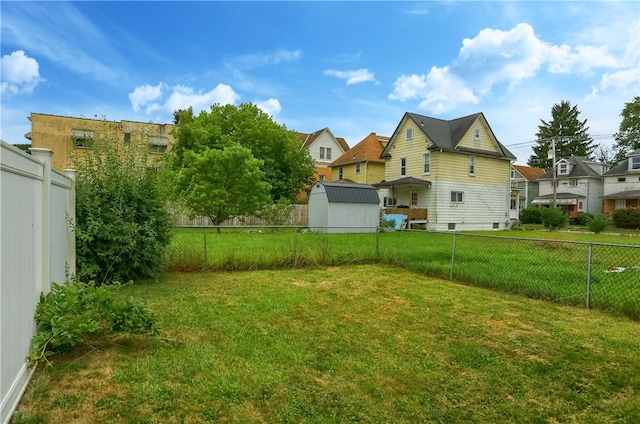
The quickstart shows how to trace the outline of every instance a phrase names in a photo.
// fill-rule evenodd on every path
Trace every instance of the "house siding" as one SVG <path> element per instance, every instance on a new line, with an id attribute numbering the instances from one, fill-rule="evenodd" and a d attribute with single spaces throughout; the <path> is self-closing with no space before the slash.
<path id="1" fill-rule="evenodd" d="M 331 180 L 335 181 L 339 180 L 339 169 L 343 167 L 343 179 L 347 179 L 358 183 L 369 184 L 373 184 L 382 181 L 385 177 L 385 164 L 378 162 L 364 161 L 360 162 L 361 170 L 360 174 L 356 174 L 355 169 L 355 163 L 351 163 L 342 165 L 334 166 L 331 171 Z"/>
<path id="2" fill-rule="evenodd" d="M 604 191 L 602 180 L 598 178 L 586 178 L 573 178 L 577 180 L 577 186 L 570 186 L 570 179 L 564 178 L 557 178 L 558 186 L 556 190 L 557 193 L 570 193 L 579 196 L 585 197 L 583 208 L 584 209 L 578 212 L 594 214 L 602 213 L 603 209 L 602 204 L 602 198 Z M 546 178 L 539 181 L 539 196 L 548 196 L 553 194 L 552 180 Z"/>
<path id="3" fill-rule="evenodd" d="M 432 170 L 428 179 L 431 181 L 443 180 L 447 181 L 468 182 L 480 182 L 488 184 L 504 184 L 510 187 L 510 161 L 502 159 L 497 159 L 476 155 L 476 167 L 475 176 L 469 175 L 469 158 L 470 154 L 455 152 L 441 151 L 433 151 L 431 155 L 431 162 Z"/>
<path id="4" fill-rule="evenodd" d="M 389 151 L 391 158 L 386 161 L 385 168 L 385 180 L 389 181 L 401 178 L 400 171 L 400 158 L 406 157 L 406 176 L 412 175 L 417 178 L 422 178 L 422 155 L 428 152 L 427 147 L 431 145 L 424 133 L 418 128 L 413 121 L 409 119 L 405 119 L 401 125 L 398 132 L 394 143 Z M 407 128 L 413 128 L 413 139 L 407 140 L 406 135 Z"/>
<path id="5" fill-rule="evenodd" d="M 478 119 L 461 140 L 459 144 L 459 147 L 475 149 L 479 149 L 496 153 L 500 151 L 491 134 L 491 132 L 486 122 L 482 119 Z M 479 138 L 475 139 L 475 130 L 479 129 Z"/>
<path id="6" fill-rule="evenodd" d="M 333 137 L 325 130 L 309 147 L 310 156 L 315 160 L 317 168 L 326 168 L 336 159 L 344 153 L 343 149 Z M 326 149 L 331 148 L 331 159 L 326 159 Z M 320 158 L 320 149 L 321 147 L 325 148 L 325 158 Z M 330 177 L 331 172 L 327 173 Z"/>

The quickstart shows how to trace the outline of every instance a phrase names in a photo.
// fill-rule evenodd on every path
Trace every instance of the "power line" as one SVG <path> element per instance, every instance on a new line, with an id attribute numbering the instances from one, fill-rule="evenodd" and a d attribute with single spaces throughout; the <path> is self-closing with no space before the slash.
<path id="1" fill-rule="evenodd" d="M 596 134 L 598 135 L 582 136 L 556 136 L 547 138 L 543 138 L 539 139 L 505 145 L 505 147 L 509 147 L 513 148 L 518 147 L 523 147 L 536 144 L 542 141 L 549 141 L 560 138 L 560 139 L 570 141 L 568 140 L 581 139 L 579 140 L 586 139 L 598 140 L 609 139 L 615 139 L 615 134 Z"/>

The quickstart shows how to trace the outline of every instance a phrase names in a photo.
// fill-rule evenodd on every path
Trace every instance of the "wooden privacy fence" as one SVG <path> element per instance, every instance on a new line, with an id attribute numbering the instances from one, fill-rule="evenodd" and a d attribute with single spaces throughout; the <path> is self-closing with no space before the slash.
<path id="1" fill-rule="evenodd" d="M 282 225 L 287 226 L 306 226 L 308 222 L 308 204 L 295 204 L 293 209 L 288 218 Z M 269 226 L 271 224 L 260 218 L 255 216 L 246 216 L 242 217 L 234 217 L 223 222 L 220 226 L 226 227 L 237 226 Z M 183 212 L 175 212 L 176 222 L 176 226 L 183 227 L 201 227 L 214 225 L 209 218 L 203 217 L 199 217 L 191 219 Z"/>
<path id="2" fill-rule="evenodd" d="M 33 373 L 26 362 L 31 340 L 36 330 L 34 319 L 35 310 L 41 292 L 48 292 L 51 288 L 51 282 L 64 283 L 68 274 L 75 274 L 75 236 L 67 222 L 75 220 L 75 194 L 74 171 L 68 171 L 63 174 L 51 168 L 52 151 L 47 149 L 31 149 L 31 156 L 4 142 L 1 142 L 0 205 L 0 367 L 0 424 L 8 423 Z"/>

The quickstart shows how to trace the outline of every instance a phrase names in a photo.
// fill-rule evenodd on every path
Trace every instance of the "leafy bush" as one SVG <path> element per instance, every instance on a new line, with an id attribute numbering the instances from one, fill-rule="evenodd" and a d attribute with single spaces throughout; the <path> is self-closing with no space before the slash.
<path id="1" fill-rule="evenodd" d="M 640 209 L 636 208 L 627 208 L 625 209 L 620 209 L 616 210 L 613 214 L 613 221 L 617 228 L 640 228 Z"/>
<path id="2" fill-rule="evenodd" d="M 542 223 L 541 218 L 540 208 L 534 207 L 529 207 L 524 209 L 520 213 L 520 220 L 522 224 L 538 224 Z"/>
<path id="3" fill-rule="evenodd" d="M 275 204 L 266 206 L 259 214 L 260 218 L 264 220 L 268 226 L 281 226 L 285 224 L 290 217 L 292 212 L 295 208 L 290 199 L 286 198 L 280 198 Z"/>
<path id="4" fill-rule="evenodd" d="M 72 223 L 76 234 L 77 268 L 77 281 L 95 281 L 100 284 L 112 281 L 124 281 L 155 276 L 161 270 L 163 252 L 171 237 L 172 221 L 169 213 L 159 165 L 149 157 L 147 138 L 143 133 L 138 141 L 131 140 L 128 146 L 106 136 L 95 140 L 91 149 L 83 149 L 73 161 L 77 171 L 76 186 L 76 222 Z M 96 130 L 96 136 L 102 133 Z"/>
<path id="5" fill-rule="evenodd" d="M 605 230 L 609 223 L 607 217 L 603 214 L 598 214 L 587 220 L 587 225 L 589 230 L 595 233 L 599 233 Z"/>
<path id="6" fill-rule="evenodd" d="M 579 213 L 577 219 L 576 223 L 579 225 L 588 225 L 588 224 L 594 217 L 595 216 L 589 213 Z"/>
<path id="7" fill-rule="evenodd" d="M 542 225 L 543 223 L 544 227 L 552 231 L 565 227 L 567 223 L 568 219 L 564 212 L 561 208 L 553 207 L 547 208 L 541 208 L 540 210 Z"/>
<path id="8" fill-rule="evenodd" d="M 47 295 L 41 294 L 35 313 L 35 318 L 37 325 L 37 334 L 32 338 L 30 354 L 27 359 L 31 367 L 43 363 L 51 367 L 50 357 L 67 353 L 78 346 L 95 347 L 117 334 L 136 334 L 157 335 L 156 319 L 153 313 L 142 303 L 132 298 L 118 302 L 115 298 L 115 291 L 121 286 L 118 284 L 97 286 L 93 283 L 68 282 L 63 285 L 53 284 L 52 289 Z"/>

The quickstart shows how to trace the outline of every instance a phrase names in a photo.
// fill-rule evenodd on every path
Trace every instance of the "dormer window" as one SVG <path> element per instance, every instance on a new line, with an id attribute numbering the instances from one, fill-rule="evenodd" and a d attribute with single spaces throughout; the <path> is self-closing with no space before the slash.
<path id="1" fill-rule="evenodd" d="M 633 157 L 629 159 L 629 170 L 640 170 L 640 157 Z"/>
<path id="2" fill-rule="evenodd" d="M 568 175 L 569 173 L 569 164 L 566 162 L 561 162 L 557 164 L 558 175 Z"/>

